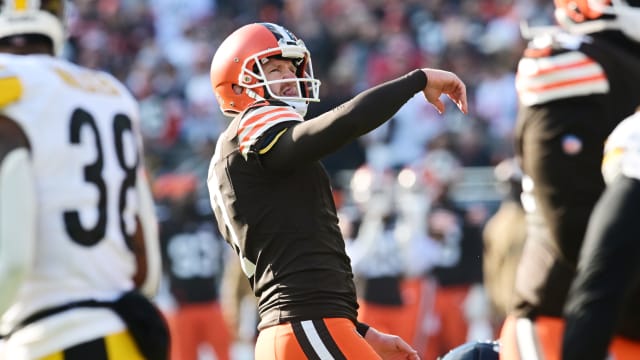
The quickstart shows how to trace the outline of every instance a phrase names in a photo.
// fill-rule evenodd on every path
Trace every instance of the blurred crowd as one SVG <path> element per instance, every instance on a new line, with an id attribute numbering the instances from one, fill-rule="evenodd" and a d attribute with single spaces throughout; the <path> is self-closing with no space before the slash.
<path id="1" fill-rule="evenodd" d="M 420 157 L 431 146 L 442 146 L 443 139 L 465 166 L 492 166 L 512 154 L 511 142 L 517 102 L 514 85 L 515 66 L 525 44 L 520 34 L 520 21 L 525 20 L 534 25 L 549 24 L 552 5 L 549 1 L 486 0 L 482 1 L 401 0 L 204 0 L 77 0 L 70 16 L 71 37 L 65 54 L 75 62 L 89 67 L 107 70 L 124 82 L 141 102 L 148 161 L 154 176 L 170 172 L 198 171 L 208 165 L 211 143 L 228 121 L 220 113 L 209 84 L 209 64 L 218 44 L 233 30 L 243 24 L 256 21 L 269 21 L 283 24 L 304 40 L 311 52 L 315 73 L 322 79 L 321 102 L 310 107 L 311 115 L 332 107 L 366 88 L 402 74 L 415 67 L 435 67 L 455 71 L 467 83 L 470 100 L 470 115 L 464 118 L 452 111 L 442 118 L 429 105 L 419 101 L 409 103 L 386 128 L 378 131 L 348 157 L 342 156 L 326 161 L 330 172 L 356 167 L 372 156 L 376 162 L 382 146 L 387 152 L 389 165 L 398 168 Z"/>
<path id="2" fill-rule="evenodd" d="M 420 67 L 434 67 L 456 72 L 467 85 L 470 111 L 466 117 L 453 110 L 441 115 L 417 94 L 386 124 L 323 161 L 334 181 L 336 200 L 358 283 L 362 308 L 361 315 L 379 329 L 402 334 L 421 351 L 425 359 L 432 359 L 468 339 L 493 338 L 502 313 L 488 302 L 482 276 L 482 231 L 496 208 L 454 203 L 449 190 L 466 167 L 493 167 L 511 158 L 517 99 L 514 85 L 516 64 L 527 42 L 520 33 L 523 20 L 530 26 L 550 25 L 554 2 L 539 0 L 106 0 L 76 0 L 69 15 L 71 36 L 64 55 L 80 65 L 109 71 L 126 84 L 140 102 L 147 163 L 154 186 L 165 246 L 175 238 L 182 244 L 169 247 L 182 256 L 191 249 L 199 257 L 213 256 L 200 268 L 187 264 L 188 272 L 209 279 L 219 290 L 186 296 L 176 283 L 167 285 L 169 301 L 160 301 L 169 313 L 188 302 L 222 301 L 231 341 L 252 341 L 254 314 L 247 314 L 248 327 L 238 320 L 239 314 L 252 311 L 237 295 L 246 293 L 247 281 L 234 279 L 233 262 L 228 259 L 225 246 L 209 246 L 203 231 L 220 238 L 212 224 L 205 179 L 216 138 L 228 121 L 220 112 L 209 82 L 209 63 L 219 43 L 236 28 L 252 21 L 277 22 L 292 30 L 310 48 L 315 74 L 322 82 L 320 103 L 311 104 L 308 117 L 324 112 L 365 89 Z M 401 315 L 391 315 L 407 332 L 397 331 L 383 319 L 402 305 Z M 188 244 L 184 233 L 194 234 L 191 248 Z M 164 257 L 172 271 L 171 256 Z M 177 277 L 167 276 L 169 284 Z"/>

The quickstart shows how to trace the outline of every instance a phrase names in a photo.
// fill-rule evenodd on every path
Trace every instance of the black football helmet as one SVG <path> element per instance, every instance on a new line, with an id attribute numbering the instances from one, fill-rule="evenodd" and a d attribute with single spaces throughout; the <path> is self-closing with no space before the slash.
<path id="1" fill-rule="evenodd" d="M 453 349 L 443 356 L 438 358 L 438 360 L 499 360 L 499 343 L 495 341 L 477 341 L 475 342 L 468 342 Z"/>

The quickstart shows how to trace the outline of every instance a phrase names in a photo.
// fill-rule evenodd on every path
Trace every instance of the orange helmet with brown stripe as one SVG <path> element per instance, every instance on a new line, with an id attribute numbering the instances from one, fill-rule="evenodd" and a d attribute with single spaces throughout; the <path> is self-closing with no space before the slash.
<path id="1" fill-rule="evenodd" d="M 271 98 L 283 101 L 294 107 L 300 114 L 304 116 L 309 101 L 318 101 L 320 81 L 314 78 L 310 54 L 304 43 L 288 30 L 279 25 L 270 23 L 253 23 L 239 28 L 227 37 L 221 44 L 214 55 L 211 65 L 210 77 L 213 90 L 216 95 L 222 112 L 228 116 L 233 116 L 241 112 L 255 101 Z M 275 81 L 267 81 L 262 65 L 267 62 L 270 57 L 279 57 L 292 60 L 296 67 L 296 78 L 276 80 L 282 82 L 292 81 L 296 83 L 297 95 L 293 96 L 279 96 L 271 92 L 269 85 Z"/>
<path id="2" fill-rule="evenodd" d="M 0 39 L 5 39 L 11 37 L 22 35 L 41 35 L 50 39 L 52 43 L 54 52 L 61 55 L 65 39 L 64 13 L 65 7 L 64 0 L 0 0 Z"/>
<path id="3" fill-rule="evenodd" d="M 640 26 L 637 25 L 640 21 L 640 0 L 554 0 L 556 9 L 555 14 L 556 19 L 561 26 L 574 33 L 583 34 L 606 30 L 618 30 L 622 32 L 627 36 L 635 41 L 640 42 Z"/>

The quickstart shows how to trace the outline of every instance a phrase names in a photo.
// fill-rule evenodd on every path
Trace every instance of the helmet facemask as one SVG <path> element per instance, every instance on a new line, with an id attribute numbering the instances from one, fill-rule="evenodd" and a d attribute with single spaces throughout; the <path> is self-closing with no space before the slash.
<path id="1" fill-rule="evenodd" d="M 602 6 L 602 8 L 598 10 L 607 15 L 614 15 L 615 19 L 612 22 L 611 29 L 619 30 L 634 41 L 640 42 L 640 8 L 630 5 L 627 0 L 612 0 L 611 6 Z M 594 0 L 590 0 L 589 2 L 595 2 Z"/>
<path id="2" fill-rule="evenodd" d="M 584 19 L 576 22 L 575 15 L 571 16 L 565 9 L 559 8 L 556 9 L 555 16 L 559 23 L 573 33 L 580 34 L 587 34 L 607 30 L 615 30 L 620 31 L 630 38 L 635 41 L 640 42 L 640 26 L 637 25 L 640 23 L 640 8 L 636 6 L 630 5 L 629 0 L 613 0 L 609 1 L 603 0 L 587 0 L 588 7 L 592 11 L 600 16 L 589 19 Z M 638 1 L 633 2 L 638 3 Z"/>
<path id="3" fill-rule="evenodd" d="M 292 106 L 300 115 L 305 116 L 308 104 L 312 101 L 315 102 L 319 101 L 319 93 L 320 81 L 314 78 L 313 69 L 309 53 L 301 39 L 297 41 L 295 45 L 288 44 L 281 40 L 277 49 L 268 49 L 257 53 L 245 59 L 240 73 L 238 79 L 238 84 L 245 89 L 247 95 L 257 100 L 260 100 L 268 98 L 282 101 Z M 273 57 L 292 60 L 296 68 L 296 77 L 292 78 L 275 80 L 267 80 L 266 74 L 263 66 Z M 295 95 L 287 96 L 275 94 L 272 90 L 271 85 L 286 83 L 294 83 Z"/>
<path id="4" fill-rule="evenodd" d="M 319 91 L 320 81 L 315 79 L 309 53 L 303 42 L 287 29 L 279 25 L 271 23 L 253 23 L 241 27 L 232 33 L 220 44 L 211 62 L 210 75 L 212 87 L 217 98 L 221 110 L 224 115 L 233 117 L 245 110 L 257 100 L 272 99 L 285 102 L 294 107 L 298 113 L 304 116 L 308 103 L 312 101 L 319 101 Z M 264 68 L 271 68 L 267 64 L 272 57 L 287 60 L 291 60 L 295 66 L 295 78 L 285 79 L 274 81 L 268 81 L 266 76 L 277 78 L 266 73 Z M 271 86 L 279 87 L 286 82 L 289 88 L 294 88 L 298 91 L 286 91 L 286 96 L 275 94 Z"/>

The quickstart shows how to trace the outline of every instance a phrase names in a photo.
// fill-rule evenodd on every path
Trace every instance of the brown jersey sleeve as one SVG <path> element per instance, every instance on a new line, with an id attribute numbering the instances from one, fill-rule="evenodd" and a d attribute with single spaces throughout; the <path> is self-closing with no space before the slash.
<path id="1" fill-rule="evenodd" d="M 318 160 L 324 156 L 330 154 L 349 142 L 374 129 L 389 119 L 415 94 L 426 87 L 427 81 L 426 74 L 420 70 L 416 70 L 403 77 L 382 84 L 365 91 L 338 107 L 319 116 L 301 123 L 296 123 L 279 136 L 278 140 L 269 151 L 262 156 L 262 161 L 265 168 L 272 170 L 288 170 L 300 164 Z"/>

